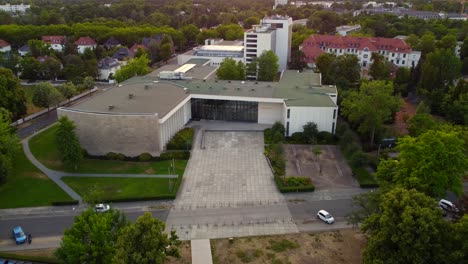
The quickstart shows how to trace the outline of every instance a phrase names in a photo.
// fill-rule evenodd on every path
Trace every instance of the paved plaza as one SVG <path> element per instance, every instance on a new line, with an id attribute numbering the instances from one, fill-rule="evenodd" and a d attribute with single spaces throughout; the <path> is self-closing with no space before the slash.
<path id="1" fill-rule="evenodd" d="M 199 144 L 196 143 L 196 148 L 192 151 L 192 155 L 188 166 L 185 172 L 182 187 L 174 206 L 175 210 L 182 210 L 204 208 L 215 208 L 264 205 L 276 205 L 285 203 L 283 196 L 279 193 L 273 179 L 273 175 L 263 153 L 263 132 L 225 131 L 206 131 L 200 136 L 203 141 L 204 149 L 200 149 Z"/>

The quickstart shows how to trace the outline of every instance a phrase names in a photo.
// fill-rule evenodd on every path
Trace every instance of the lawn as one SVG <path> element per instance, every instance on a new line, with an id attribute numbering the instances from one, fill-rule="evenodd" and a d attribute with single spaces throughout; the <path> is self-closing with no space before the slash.
<path id="1" fill-rule="evenodd" d="M 54 201 L 72 201 L 72 198 L 67 195 L 64 191 L 48 178 L 31 163 L 26 157 L 22 150 L 16 155 L 13 173 L 7 178 L 5 182 L 0 185 L 0 208 L 15 208 L 22 207 L 45 206 L 50 205 Z"/>
<path id="2" fill-rule="evenodd" d="M 168 174 L 169 171 L 170 161 L 144 162 L 118 161 L 108 160 L 84 159 L 77 171 L 70 171 L 68 172 L 85 173 L 103 173 L 126 174 Z M 45 131 L 33 137 L 29 142 L 31 150 L 35 157 L 48 168 L 63 171 L 67 171 L 60 162 L 59 153 L 54 141 L 55 141 L 55 133 L 59 126 L 52 126 Z M 185 169 L 187 162 L 186 160 L 175 160 L 175 171 L 178 176 L 182 175 Z"/>
<path id="3" fill-rule="evenodd" d="M 27 115 L 31 115 L 32 114 L 40 111 L 46 108 L 36 107 L 32 102 L 33 93 L 35 88 L 35 86 L 31 86 L 29 85 L 27 86 L 22 86 L 22 88 L 25 92 L 26 102 L 27 111 Z"/>
<path id="4" fill-rule="evenodd" d="M 154 198 L 163 197 L 172 198 L 169 196 L 175 196 L 179 185 L 181 177 L 172 180 L 174 183 L 172 193 L 169 189 L 169 179 L 153 178 L 119 178 L 97 177 L 74 177 L 68 176 L 61 179 L 66 183 L 81 196 L 86 196 L 89 192 L 89 190 L 95 190 L 102 193 L 102 200 L 108 201 L 110 200 L 133 199 Z"/>

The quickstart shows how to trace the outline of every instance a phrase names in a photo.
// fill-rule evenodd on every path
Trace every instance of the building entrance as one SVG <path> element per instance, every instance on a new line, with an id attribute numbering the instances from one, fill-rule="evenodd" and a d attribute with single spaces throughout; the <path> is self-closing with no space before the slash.
<path id="1" fill-rule="evenodd" d="M 191 106 L 192 118 L 197 119 L 219 120 L 230 121 L 257 122 L 258 116 L 258 102 L 236 101 L 224 100 L 202 99 L 192 99 Z"/>

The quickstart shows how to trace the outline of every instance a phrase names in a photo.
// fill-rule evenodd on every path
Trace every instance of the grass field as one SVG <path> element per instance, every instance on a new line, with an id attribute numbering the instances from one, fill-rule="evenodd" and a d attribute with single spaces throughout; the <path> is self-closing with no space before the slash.
<path id="1" fill-rule="evenodd" d="M 44 109 L 46 108 L 44 108 L 38 107 L 33 104 L 32 101 L 33 92 L 35 88 L 35 86 L 31 86 L 27 85 L 29 86 L 22 86 L 22 88 L 25 92 L 26 100 L 27 114 L 25 115 L 30 115 L 34 113 L 38 112 Z"/>
<path id="2" fill-rule="evenodd" d="M 61 179 L 81 196 L 86 196 L 90 190 L 95 190 L 101 192 L 103 200 L 107 200 L 126 199 L 130 198 L 135 199 L 149 197 L 153 198 L 158 197 L 165 197 L 171 195 L 176 195 L 179 183 L 179 179 L 173 179 L 173 188 L 171 193 L 169 189 L 169 179 L 151 178 L 118 178 L 96 177 L 64 177 Z"/>
<path id="3" fill-rule="evenodd" d="M 103 173 L 126 174 L 168 174 L 170 165 L 170 161 L 144 162 L 115 161 L 110 160 L 84 159 L 77 171 L 70 171 L 68 172 L 85 173 Z M 47 167 L 54 170 L 67 171 L 60 161 L 59 153 L 54 141 L 55 141 L 55 133 L 57 130 L 58 126 L 52 126 L 52 127 L 32 138 L 29 143 L 32 152 L 37 159 Z M 175 160 L 175 173 L 180 176 L 184 172 L 187 161 L 185 160 Z"/>
<path id="4" fill-rule="evenodd" d="M 72 199 L 59 187 L 34 166 L 26 157 L 22 149 L 16 156 L 14 160 L 15 161 L 13 173 L 8 177 L 4 183 L 0 184 L 0 208 L 10 208 L 27 207 L 51 205 L 51 202 L 56 201 L 71 201 Z"/>

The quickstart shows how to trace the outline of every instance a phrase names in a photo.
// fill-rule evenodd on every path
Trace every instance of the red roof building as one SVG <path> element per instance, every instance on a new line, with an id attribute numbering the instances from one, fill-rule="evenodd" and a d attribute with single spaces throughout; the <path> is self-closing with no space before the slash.
<path id="1" fill-rule="evenodd" d="M 311 35 L 309 38 L 305 39 L 301 46 L 301 50 L 304 52 L 305 60 L 309 65 L 315 64 L 315 60 L 321 53 L 333 53 L 337 55 L 350 54 L 355 54 L 358 58 L 362 67 L 368 67 L 371 62 L 371 54 L 374 52 L 381 54 L 391 62 L 400 67 L 412 67 L 417 65 L 421 54 L 417 51 L 412 51 L 411 47 L 402 39 L 383 38 L 363 37 L 333 36 L 325 35 Z"/>
<path id="2" fill-rule="evenodd" d="M 0 49 L 3 49 L 11 46 L 8 42 L 2 39 L 0 39 Z"/>
<path id="3" fill-rule="evenodd" d="M 98 44 L 91 38 L 89 37 L 81 37 L 74 43 L 78 46 L 94 46 Z"/>
<path id="4" fill-rule="evenodd" d="M 65 36 L 42 36 L 42 40 L 44 43 L 51 44 L 57 44 L 64 45 L 66 40 Z"/>

